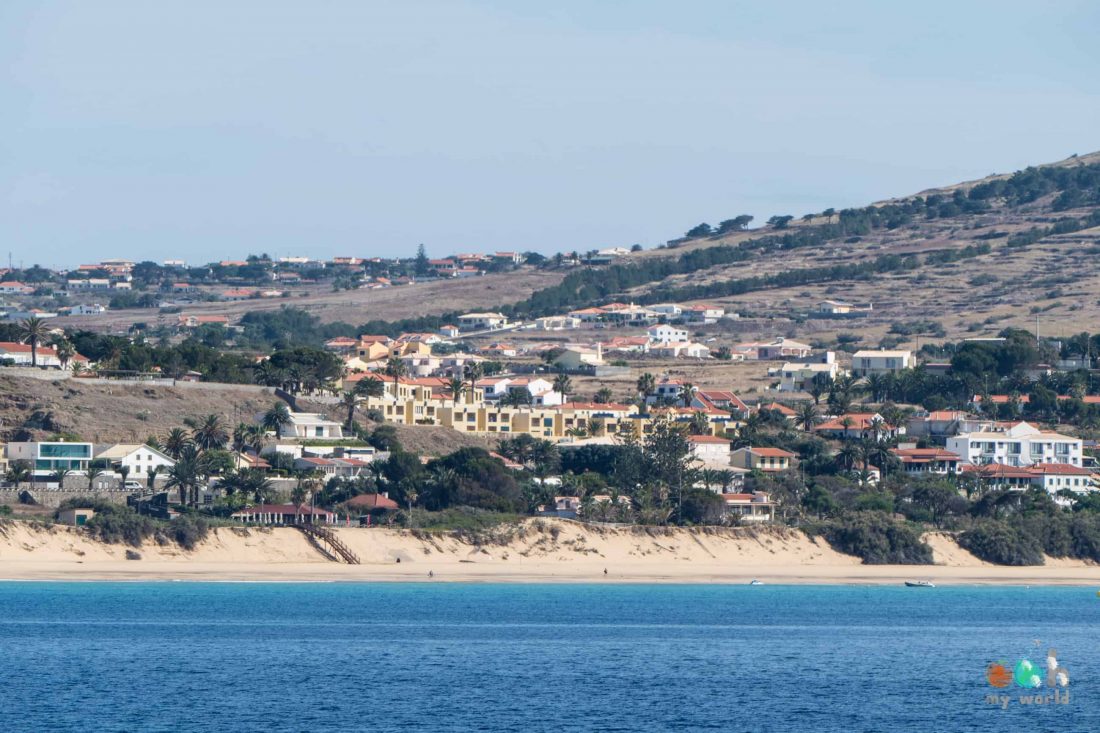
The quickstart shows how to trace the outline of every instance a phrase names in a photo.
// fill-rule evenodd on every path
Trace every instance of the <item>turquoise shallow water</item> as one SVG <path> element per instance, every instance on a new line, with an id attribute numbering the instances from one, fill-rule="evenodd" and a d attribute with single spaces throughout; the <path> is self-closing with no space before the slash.
<path id="1" fill-rule="evenodd" d="M 584 730 L 615 731 L 1100 731 L 1100 601 L 1094 589 L 579 585 L 76 583 L 0 583 L 0 729 L 7 731 L 349 731 L 430 730 L 525 731 Z M 1018 687 L 998 692 L 984 680 L 987 662 L 1027 657 L 1042 664 L 1047 646 L 1055 646 L 1071 678 L 1067 705 L 1020 705 Z M 1012 695 L 1007 708 L 985 702 L 994 693 Z"/>

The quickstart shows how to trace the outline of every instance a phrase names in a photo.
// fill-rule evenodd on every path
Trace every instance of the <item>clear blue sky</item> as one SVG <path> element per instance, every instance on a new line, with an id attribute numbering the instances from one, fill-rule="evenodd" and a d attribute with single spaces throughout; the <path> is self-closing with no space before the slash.
<path id="1" fill-rule="evenodd" d="M 0 232 L 16 263 L 68 266 L 109 257 L 200 262 L 262 252 L 281 255 L 408 255 L 423 241 L 431 254 L 499 249 L 580 250 L 639 242 L 651 247 L 698 224 L 749 212 L 758 218 L 848 206 L 1100 149 L 1100 4 L 1068 1 L 784 2 L 555 0 L 551 2 L 475 1 L 81 0 L 49 2 L 6 0 L 0 4 Z"/>

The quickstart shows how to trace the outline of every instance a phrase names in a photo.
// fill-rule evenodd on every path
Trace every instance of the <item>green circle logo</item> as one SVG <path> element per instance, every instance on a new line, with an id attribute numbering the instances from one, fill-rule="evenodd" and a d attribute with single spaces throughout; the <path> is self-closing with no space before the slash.
<path id="1" fill-rule="evenodd" d="M 1024 659 L 1019 661 L 1014 670 L 1014 679 L 1017 685 L 1026 688 L 1033 688 L 1038 687 L 1042 684 L 1042 680 L 1035 665 L 1029 659 Z"/>

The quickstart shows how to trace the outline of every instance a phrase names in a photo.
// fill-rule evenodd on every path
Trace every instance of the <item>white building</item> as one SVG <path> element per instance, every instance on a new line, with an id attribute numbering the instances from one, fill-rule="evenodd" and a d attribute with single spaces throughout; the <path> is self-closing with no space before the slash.
<path id="1" fill-rule="evenodd" d="M 657 344 L 650 348 L 649 353 L 655 356 L 665 358 L 708 358 L 710 355 L 710 348 L 696 342 L 682 341 L 673 341 L 667 343 Z"/>
<path id="2" fill-rule="evenodd" d="M 810 345 L 780 337 L 772 342 L 747 344 L 740 346 L 755 348 L 758 360 L 774 360 L 790 358 L 804 359 L 808 357 L 812 350 Z"/>
<path id="3" fill-rule="evenodd" d="M 458 318 L 460 330 L 466 332 L 496 330 L 506 327 L 508 324 L 507 318 L 502 314 L 498 313 L 472 313 L 463 315 Z"/>
<path id="4" fill-rule="evenodd" d="M 109 461 L 114 471 L 126 467 L 128 479 L 147 480 L 151 468 L 156 468 L 161 476 L 175 465 L 175 461 L 162 452 L 147 445 L 139 444 L 117 444 L 98 451 L 94 459 Z"/>
<path id="5" fill-rule="evenodd" d="M 1082 440 L 1049 431 L 1043 431 L 1025 422 L 1021 422 L 1002 432 L 973 432 L 947 438 L 946 448 L 958 455 L 965 464 L 1001 464 L 1011 466 L 1026 466 L 1051 463 L 1066 464 L 1080 467 L 1082 463 Z"/>
<path id="6" fill-rule="evenodd" d="M 731 441 L 720 437 L 709 435 L 692 435 L 687 437 L 694 457 L 709 467 L 717 467 L 726 468 L 730 467 Z"/>
<path id="7" fill-rule="evenodd" d="M 815 379 L 828 380 L 829 384 L 839 375 L 839 366 L 836 362 L 824 363 L 810 363 L 790 362 L 784 364 L 778 372 L 780 379 L 778 389 L 783 392 L 790 392 L 805 391 L 810 388 Z"/>
<path id="8" fill-rule="evenodd" d="M 704 324 L 713 324 L 725 316 L 725 312 L 724 308 L 717 306 L 700 304 L 683 307 L 681 317 L 685 323 Z"/>
<path id="9" fill-rule="evenodd" d="M 863 377 L 873 374 L 895 373 L 916 366 L 911 350 L 862 350 L 855 353 L 852 360 L 852 373 L 858 377 Z"/>
<path id="10" fill-rule="evenodd" d="M 578 328 L 582 321 L 578 318 L 566 315 L 551 316 L 540 318 L 535 320 L 535 328 L 539 330 L 569 330 Z"/>
<path id="11" fill-rule="evenodd" d="M 9 464 L 18 460 L 28 461 L 35 476 L 48 476 L 56 471 L 87 471 L 93 452 L 93 444 L 81 442 L 48 442 L 12 442 L 7 444 L 5 450 Z"/>
<path id="12" fill-rule="evenodd" d="M 321 415 L 314 413 L 291 412 L 289 422 L 279 428 L 279 438 L 299 438 L 303 439 L 326 438 L 343 438 L 342 424 L 329 420 Z"/>
<path id="13" fill-rule="evenodd" d="M 649 306 L 650 310 L 667 317 L 672 318 L 680 316 L 683 310 L 680 305 L 673 303 L 663 303 Z"/>
<path id="14" fill-rule="evenodd" d="M 554 360 L 554 365 L 559 368 L 567 370 L 574 370 L 589 367 L 603 365 L 602 347 L 598 342 L 594 348 L 574 345 L 566 347 L 564 351 Z"/>
<path id="15" fill-rule="evenodd" d="M 1032 481 L 1033 485 L 1040 486 L 1055 498 L 1056 503 L 1067 505 L 1073 502 L 1067 498 L 1058 496 L 1059 492 L 1068 491 L 1077 494 L 1089 493 L 1097 490 L 1096 478 L 1091 469 L 1084 468 L 1067 464 L 1036 464 L 1028 468 L 1034 477 Z"/>
<path id="16" fill-rule="evenodd" d="M 668 344 L 674 342 L 686 342 L 689 338 L 689 334 L 687 330 L 665 324 L 661 324 L 649 328 L 646 333 L 648 338 L 651 343 Z"/>

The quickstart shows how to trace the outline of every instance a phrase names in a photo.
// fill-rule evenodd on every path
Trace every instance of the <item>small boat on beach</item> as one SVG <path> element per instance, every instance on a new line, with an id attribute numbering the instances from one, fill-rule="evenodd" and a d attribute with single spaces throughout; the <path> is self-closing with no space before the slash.
<path id="1" fill-rule="evenodd" d="M 761 581 L 757 579 L 754 579 L 750 581 L 749 585 L 756 586 L 762 585 L 765 584 Z"/>
<path id="2" fill-rule="evenodd" d="M 923 580 L 916 580 L 914 581 L 905 581 L 905 586 L 910 587 L 921 587 L 932 588 L 936 587 L 931 581 Z"/>

